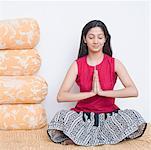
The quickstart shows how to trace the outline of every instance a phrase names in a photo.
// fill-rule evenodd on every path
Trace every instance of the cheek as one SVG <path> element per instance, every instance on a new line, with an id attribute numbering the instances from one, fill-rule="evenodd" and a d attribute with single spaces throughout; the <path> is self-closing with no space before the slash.
<path id="1" fill-rule="evenodd" d="M 92 41 L 88 40 L 87 42 L 87 46 L 90 46 L 94 43 Z"/>
<path id="2" fill-rule="evenodd" d="M 105 40 L 102 40 L 100 42 L 103 46 L 105 42 Z"/>

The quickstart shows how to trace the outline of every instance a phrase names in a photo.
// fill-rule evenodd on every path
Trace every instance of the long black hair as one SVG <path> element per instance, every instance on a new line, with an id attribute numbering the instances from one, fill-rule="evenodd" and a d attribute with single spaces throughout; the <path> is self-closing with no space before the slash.
<path id="1" fill-rule="evenodd" d="M 83 38 L 85 37 L 85 39 L 88 32 L 91 28 L 98 27 L 100 27 L 103 31 L 105 36 L 106 42 L 104 44 L 103 49 L 103 53 L 104 53 L 112 57 L 112 51 L 110 43 L 111 36 L 110 35 L 105 24 L 102 21 L 98 20 L 93 20 L 89 22 L 83 27 L 81 37 L 80 46 L 79 50 L 78 57 L 79 58 L 83 56 L 88 55 L 88 48 L 86 43 L 85 43 Z"/>

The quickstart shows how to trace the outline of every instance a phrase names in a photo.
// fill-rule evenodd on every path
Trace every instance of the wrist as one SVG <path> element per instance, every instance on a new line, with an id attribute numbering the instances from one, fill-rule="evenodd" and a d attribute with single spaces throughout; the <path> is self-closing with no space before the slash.
<path id="1" fill-rule="evenodd" d="M 104 92 L 105 91 L 101 90 L 99 91 L 98 92 L 99 97 L 100 96 L 104 96 Z"/>
<path id="2" fill-rule="evenodd" d="M 95 96 L 97 94 L 93 91 L 91 91 L 90 94 L 90 96 Z"/>

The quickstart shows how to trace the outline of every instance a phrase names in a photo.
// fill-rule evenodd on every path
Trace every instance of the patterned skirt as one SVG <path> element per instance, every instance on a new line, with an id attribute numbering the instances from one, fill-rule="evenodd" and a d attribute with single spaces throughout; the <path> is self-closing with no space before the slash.
<path id="1" fill-rule="evenodd" d="M 134 139 L 139 137 L 142 136 L 146 128 L 147 124 L 142 117 L 137 111 L 129 109 L 121 110 L 119 109 L 112 112 L 106 113 L 102 113 L 98 114 L 93 112 L 87 113 L 89 112 L 79 112 L 79 113 L 72 110 L 62 110 L 56 113 L 54 117 L 48 125 L 48 131 L 47 129 L 48 136 L 50 140 L 56 143 L 60 143 L 67 139 L 71 139 L 76 145 L 91 146 L 106 144 L 115 144 L 128 139 Z"/>

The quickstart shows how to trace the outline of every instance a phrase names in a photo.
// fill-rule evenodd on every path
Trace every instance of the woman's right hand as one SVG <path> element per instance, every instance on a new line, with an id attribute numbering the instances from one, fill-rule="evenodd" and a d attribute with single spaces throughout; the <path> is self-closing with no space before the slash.
<path id="1" fill-rule="evenodd" d="M 70 90 L 75 82 L 78 74 L 78 68 L 77 63 L 75 60 L 74 62 L 69 69 L 62 84 L 57 96 L 57 101 L 60 102 L 74 102 L 89 98 L 96 95 L 96 94 L 93 90 L 88 92 L 82 92 L 74 93 L 70 92 Z"/>
<path id="2" fill-rule="evenodd" d="M 92 91 L 96 96 L 97 92 L 97 79 L 96 74 L 97 76 L 96 71 L 96 69 L 94 69 L 93 77 L 92 86 Z"/>

